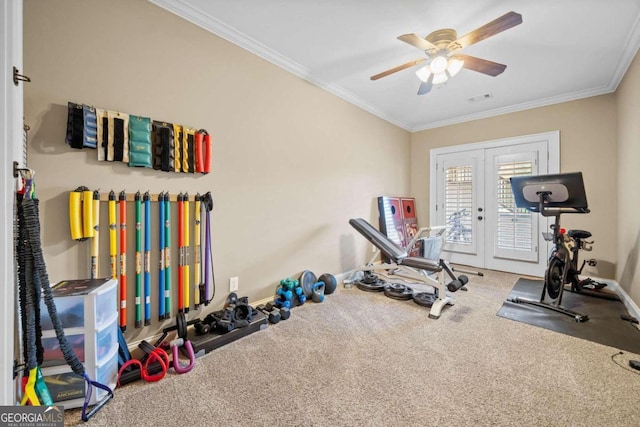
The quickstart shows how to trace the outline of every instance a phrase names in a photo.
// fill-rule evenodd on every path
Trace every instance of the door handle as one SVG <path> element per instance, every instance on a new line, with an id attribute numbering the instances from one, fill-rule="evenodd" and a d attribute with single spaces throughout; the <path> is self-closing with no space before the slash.
<path id="1" fill-rule="evenodd" d="M 483 220 L 483 216 L 478 216 L 477 219 L 479 220 Z"/>

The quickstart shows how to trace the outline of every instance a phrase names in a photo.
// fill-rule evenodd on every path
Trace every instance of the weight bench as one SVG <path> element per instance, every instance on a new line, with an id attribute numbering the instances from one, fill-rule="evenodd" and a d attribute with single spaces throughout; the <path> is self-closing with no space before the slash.
<path id="1" fill-rule="evenodd" d="M 438 261 L 420 257 L 409 257 L 407 251 L 398 247 L 395 243 L 365 220 L 359 218 L 349 220 L 350 225 L 370 242 L 384 255 L 389 259 L 389 263 L 376 264 L 372 263 L 377 257 L 377 253 L 362 267 L 355 269 L 352 278 L 358 272 L 375 272 L 393 280 L 398 279 L 408 282 L 421 283 L 434 287 L 437 298 L 431 307 L 429 318 L 439 318 L 443 307 L 447 305 L 454 305 L 454 299 L 445 291 L 454 292 L 460 289 L 468 282 L 468 278 L 463 275 L 456 277 L 453 272 L 443 260 Z M 444 271 L 453 280 L 444 287 Z M 438 273 L 439 280 L 429 277 L 430 273 Z"/>

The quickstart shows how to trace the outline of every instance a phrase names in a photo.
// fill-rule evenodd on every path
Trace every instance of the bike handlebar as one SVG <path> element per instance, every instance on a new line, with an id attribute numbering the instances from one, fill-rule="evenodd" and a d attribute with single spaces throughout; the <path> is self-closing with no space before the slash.
<path id="1" fill-rule="evenodd" d="M 562 208 L 551 208 L 545 207 L 541 209 L 538 207 L 531 207 L 530 211 L 540 213 L 544 216 L 556 216 L 561 214 L 568 213 L 585 214 L 590 213 L 590 208 L 574 208 L 570 207 Z"/>

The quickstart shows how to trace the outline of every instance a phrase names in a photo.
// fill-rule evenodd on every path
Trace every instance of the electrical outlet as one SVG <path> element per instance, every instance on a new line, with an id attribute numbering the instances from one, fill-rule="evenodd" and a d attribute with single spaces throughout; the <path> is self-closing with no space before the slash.
<path id="1" fill-rule="evenodd" d="M 237 292 L 238 290 L 239 285 L 239 281 L 238 277 L 231 277 L 229 280 L 229 291 L 232 292 Z"/>

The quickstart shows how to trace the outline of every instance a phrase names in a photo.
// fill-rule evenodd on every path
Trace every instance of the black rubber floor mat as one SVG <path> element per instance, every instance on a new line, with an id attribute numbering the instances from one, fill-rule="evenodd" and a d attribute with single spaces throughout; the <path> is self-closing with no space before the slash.
<path id="1" fill-rule="evenodd" d="M 626 308 L 622 302 L 593 297 L 564 291 L 561 306 L 589 316 L 589 320 L 583 323 L 579 323 L 569 316 L 529 304 L 522 304 L 505 301 L 496 315 L 506 318 L 583 339 L 635 353 L 640 355 L 640 330 L 630 323 L 619 318 L 623 314 L 628 315 Z M 535 300 L 539 300 L 544 282 L 520 278 L 516 283 L 508 299 L 518 296 Z"/>

